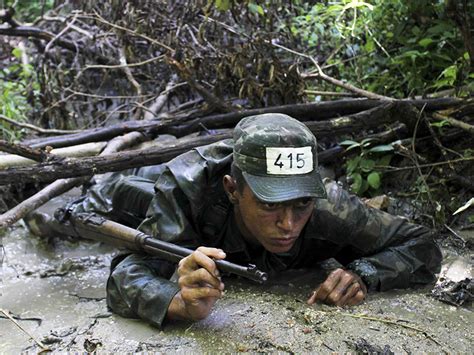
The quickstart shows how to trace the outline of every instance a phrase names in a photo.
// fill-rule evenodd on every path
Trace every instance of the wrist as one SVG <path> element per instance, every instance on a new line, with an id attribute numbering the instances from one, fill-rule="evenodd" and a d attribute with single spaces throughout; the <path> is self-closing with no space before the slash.
<path id="1" fill-rule="evenodd" d="M 167 312 L 166 317 L 169 320 L 189 320 L 190 318 L 186 311 L 185 303 L 184 302 L 181 296 L 181 292 L 178 292 L 173 298 L 169 305 Z"/>

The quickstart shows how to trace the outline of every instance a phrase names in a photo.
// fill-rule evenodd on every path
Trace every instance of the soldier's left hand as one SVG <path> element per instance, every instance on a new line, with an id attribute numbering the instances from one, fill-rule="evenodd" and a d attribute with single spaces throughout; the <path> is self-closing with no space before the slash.
<path id="1" fill-rule="evenodd" d="M 367 289 L 364 283 L 359 276 L 350 271 L 339 268 L 330 273 L 326 280 L 315 289 L 312 294 L 307 303 L 311 305 L 317 302 L 322 302 L 327 304 L 339 306 L 356 305 L 362 302 L 365 298 L 367 293 Z"/>

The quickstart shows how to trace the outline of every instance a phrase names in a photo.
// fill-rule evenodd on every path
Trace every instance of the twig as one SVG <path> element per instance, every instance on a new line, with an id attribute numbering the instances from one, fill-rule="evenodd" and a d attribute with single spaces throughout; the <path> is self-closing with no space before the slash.
<path id="1" fill-rule="evenodd" d="M 32 339 L 42 350 L 43 351 L 50 351 L 50 349 L 43 344 L 32 335 L 19 324 L 16 320 L 12 318 L 8 312 L 9 311 L 3 310 L 5 309 L 0 309 L 1 314 L 2 313 L 11 321 L 22 331 Z"/>
<path id="2" fill-rule="evenodd" d="M 448 161 L 449 159 L 447 155 L 447 150 L 442 144 L 439 138 L 435 132 L 425 116 L 423 116 L 423 119 L 433 139 L 435 144 L 439 149 L 445 161 Z M 454 168 L 452 164 L 449 164 L 449 168 L 454 172 Z"/>
<path id="3" fill-rule="evenodd" d="M 415 165 L 417 169 L 420 178 L 425 186 L 427 187 L 426 192 L 428 196 L 429 200 L 431 204 L 434 204 L 433 198 L 432 198 L 430 190 L 428 187 L 428 184 L 425 177 L 422 172 L 420 166 L 418 162 L 416 150 L 416 137 L 420 121 L 423 116 L 423 112 L 426 106 L 425 104 L 418 113 L 417 121 L 416 122 L 413 133 L 412 140 L 412 152 L 413 154 L 409 157 Z M 450 163 L 449 166 L 451 166 Z"/>
<path id="4" fill-rule="evenodd" d="M 75 15 L 71 21 L 71 22 L 68 23 L 64 29 L 63 29 L 50 40 L 45 47 L 43 55 L 45 55 L 49 50 L 52 46 L 56 40 L 57 40 L 64 34 L 68 31 L 77 19 L 77 14 L 75 14 Z M 78 49 L 76 45 L 76 54 L 78 51 Z M 73 42 L 75 46 L 75 44 L 73 41 L 72 44 Z"/>
<path id="5" fill-rule="evenodd" d="M 31 124 L 18 122 L 5 116 L 1 114 L 0 115 L 0 120 L 2 120 L 9 123 L 10 124 L 21 128 L 25 128 L 43 134 L 71 134 L 80 133 L 83 131 L 81 130 L 70 130 L 48 129 L 44 129 Z"/>
<path id="6" fill-rule="evenodd" d="M 74 95 L 89 97 L 103 99 L 123 99 L 134 98 L 147 97 L 152 96 L 151 94 L 139 95 L 129 95 L 119 96 L 101 95 L 91 94 L 83 92 L 75 91 L 71 89 L 68 88 L 65 90 L 70 92 Z M 65 100 L 60 100 L 63 101 Z"/>
<path id="7" fill-rule="evenodd" d="M 130 68 L 127 63 L 125 51 L 122 46 L 121 48 L 120 46 L 119 51 L 120 55 L 119 60 L 123 68 L 122 68 L 127 77 L 127 78 L 130 82 L 135 88 L 136 90 L 137 96 L 142 96 L 142 90 L 141 86 L 136 80 L 131 72 Z"/>
<path id="8" fill-rule="evenodd" d="M 317 72 L 316 77 L 328 82 L 332 84 L 368 98 L 382 100 L 394 100 L 393 98 L 373 93 L 356 87 L 350 84 L 334 78 L 324 73 L 316 60 L 312 56 L 299 52 L 293 50 L 283 46 L 276 43 L 268 42 L 274 46 L 294 54 L 308 59 L 314 64 L 317 69 L 318 73 Z"/>
<path id="9" fill-rule="evenodd" d="M 148 64 L 155 61 L 162 59 L 166 56 L 162 55 L 159 55 L 161 56 L 154 57 L 140 62 L 134 63 L 123 64 L 115 65 L 88 65 L 82 70 L 95 69 L 121 69 L 125 67 L 136 67 Z"/>
<path id="10" fill-rule="evenodd" d="M 175 74 L 170 80 L 166 86 L 165 90 L 160 93 L 160 94 L 153 102 L 148 108 L 147 112 L 145 112 L 144 116 L 144 120 L 150 120 L 156 118 L 158 113 L 162 110 L 163 107 L 166 103 L 168 99 L 169 94 L 171 91 L 185 83 L 176 84 L 177 77 Z"/>
<path id="11" fill-rule="evenodd" d="M 452 126 L 457 127 L 466 131 L 472 135 L 474 135 L 474 126 L 456 119 L 437 113 L 433 113 L 432 115 L 434 119 L 439 120 L 444 120 L 451 124 Z"/>
<path id="12" fill-rule="evenodd" d="M 428 331 L 422 329 L 416 326 L 410 325 L 405 323 L 401 323 L 401 319 L 393 319 L 381 318 L 367 315 L 363 314 L 355 314 L 343 312 L 335 311 L 329 311 L 317 310 L 313 309 L 313 311 L 320 313 L 327 314 L 336 314 L 344 316 L 358 319 L 362 319 L 380 322 L 382 323 L 399 326 L 412 330 L 419 332 L 438 345 L 442 347 L 442 344 L 437 341 L 434 336 L 428 333 Z"/>
<path id="13" fill-rule="evenodd" d="M 305 95 L 306 94 L 313 95 L 325 96 L 346 97 L 358 97 L 361 96 L 354 93 L 340 92 L 326 91 L 308 90 L 304 90 Z"/>
<path id="14" fill-rule="evenodd" d="M 455 231 L 446 224 L 444 224 L 444 227 L 449 231 L 458 239 L 462 242 L 462 248 L 464 248 L 466 244 L 466 241 Z"/>
<path id="15" fill-rule="evenodd" d="M 165 44 L 147 36 L 139 33 L 128 28 L 109 22 L 106 20 L 95 11 L 94 12 L 95 16 L 85 15 L 81 17 L 86 18 L 95 19 L 111 27 L 122 30 L 135 36 L 136 36 L 140 37 L 169 51 L 174 53 L 175 51 L 174 49 L 170 47 Z"/>
<path id="16" fill-rule="evenodd" d="M 374 168 L 379 169 L 388 169 L 384 171 L 387 172 L 396 172 L 400 171 L 409 170 L 420 168 L 439 166 L 449 164 L 462 162 L 474 160 L 474 157 L 469 157 L 465 158 L 461 158 L 442 162 L 439 162 L 427 164 L 419 164 L 418 166 L 398 167 L 386 166 L 378 165 L 374 166 Z"/>
<path id="17" fill-rule="evenodd" d="M 433 336 L 434 335 L 429 334 L 428 331 L 422 329 L 418 327 L 403 323 L 400 322 L 400 320 L 395 320 L 383 318 L 373 317 L 375 316 L 369 316 L 362 314 L 354 314 L 342 312 L 335 312 L 335 313 L 354 318 L 363 319 L 380 322 L 384 323 L 403 327 L 412 330 L 416 331 L 421 333 L 429 339 L 431 340 L 439 346 L 443 345 L 437 341 Z"/>

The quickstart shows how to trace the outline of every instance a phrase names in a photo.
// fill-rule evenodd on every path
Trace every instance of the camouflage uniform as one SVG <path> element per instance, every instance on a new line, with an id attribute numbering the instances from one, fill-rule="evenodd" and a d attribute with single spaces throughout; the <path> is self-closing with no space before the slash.
<path id="1" fill-rule="evenodd" d="M 326 182 L 327 199 L 317 199 L 313 214 L 292 249 L 285 254 L 273 254 L 263 249 L 256 249 L 245 241 L 238 229 L 232 211 L 233 206 L 229 203 L 222 186 L 222 176 L 229 173 L 233 155 L 233 140 L 226 140 L 190 151 L 165 164 L 115 174 L 107 181 L 92 188 L 86 196 L 72 205 L 75 211 L 95 211 L 117 221 L 136 227 L 142 221 L 139 228 L 155 237 L 189 247 L 206 246 L 223 248 L 227 255 L 226 260 L 243 264 L 252 263 L 271 274 L 288 269 L 314 266 L 317 262 L 333 257 L 360 276 L 370 290 L 382 291 L 394 288 L 405 288 L 428 283 L 434 280 L 434 273 L 439 271 L 441 255 L 428 228 L 410 223 L 404 218 L 366 207 L 358 198 L 349 194 L 334 182 Z M 179 290 L 178 285 L 170 279 L 175 270 L 175 265 L 152 256 L 136 254 L 127 254 L 114 259 L 107 285 L 107 303 L 113 311 L 125 317 L 141 318 L 157 326 L 161 326 L 165 318 L 168 306 L 174 296 Z"/>

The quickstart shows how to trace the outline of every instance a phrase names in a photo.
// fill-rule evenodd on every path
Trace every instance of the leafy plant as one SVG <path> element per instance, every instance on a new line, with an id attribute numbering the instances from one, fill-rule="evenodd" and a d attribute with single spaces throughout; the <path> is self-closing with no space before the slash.
<path id="1" fill-rule="evenodd" d="M 34 97 L 39 95 L 39 85 L 36 80 L 33 68 L 31 64 L 25 64 L 20 61 L 23 54 L 21 48 L 13 48 L 12 53 L 15 60 L 11 65 L 0 70 L 0 114 L 17 121 L 25 121 L 28 113 L 33 109 L 27 97 Z M 20 138 L 24 132 L 5 122 L 2 122 L 1 129 L 2 139 L 11 141 Z"/>
<path id="2" fill-rule="evenodd" d="M 365 193 L 376 194 L 380 192 L 382 178 L 382 174 L 378 167 L 381 166 L 388 166 L 393 155 L 392 153 L 394 149 L 392 145 L 379 145 L 371 146 L 374 140 L 373 138 L 367 138 L 359 142 L 351 140 L 346 140 L 340 143 L 340 145 L 347 146 L 346 151 L 354 149 L 360 149 L 360 154 L 347 160 L 345 164 L 346 171 L 348 178 L 352 181 L 351 186 L 351 190 L 358 195 L 364 195 Z"/>
<path id="3" fill-rule="evenodd" d="M 390 1 L 382 0 L 341 0 L 332 2 L 322 1 L 312 5 L 305 1 L 299 2 L 299 15 L 294 17 L 291 26 L 291 33 L 307 45 L 308 52 L 327 68 L 327 73 L 350 82 L 371 91 L 395 97 L 404 97 L 424 94 L 430 91 L 458 87 L 472 84 L 473 79 L 469 74 L 469 57 L 464 48 L 461 35 L 457 27 L 447 16 L 445 2 L 422 0 L 414 2 L 403 0 Z M 319 84 L 323 89 L 326 84 Z"/>

